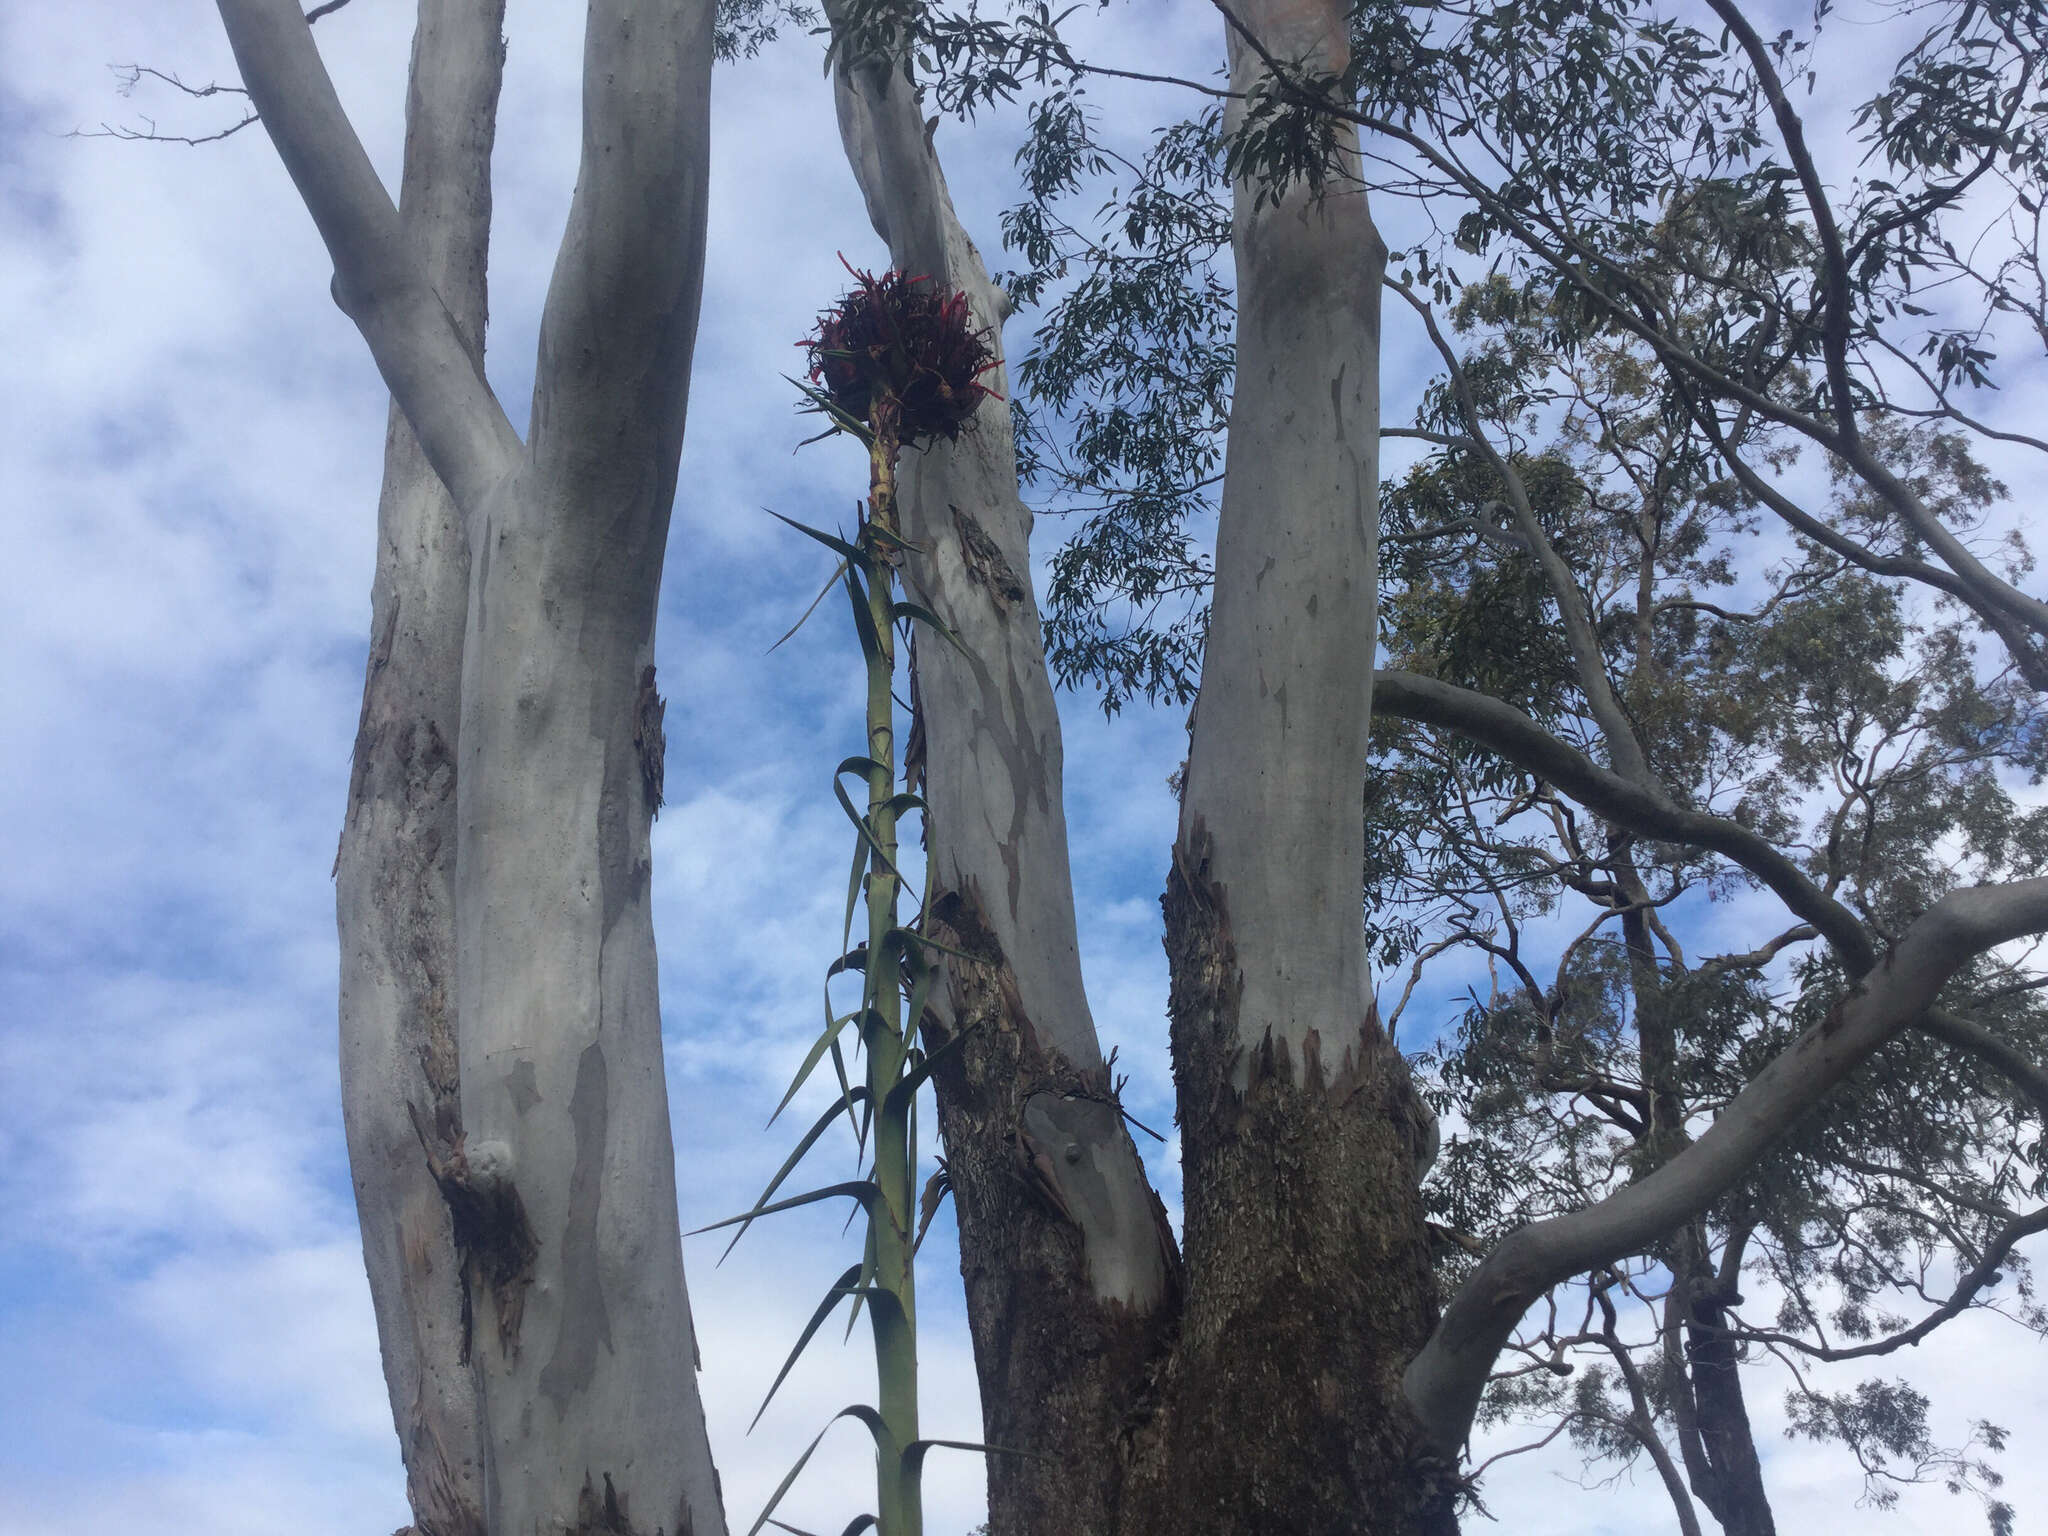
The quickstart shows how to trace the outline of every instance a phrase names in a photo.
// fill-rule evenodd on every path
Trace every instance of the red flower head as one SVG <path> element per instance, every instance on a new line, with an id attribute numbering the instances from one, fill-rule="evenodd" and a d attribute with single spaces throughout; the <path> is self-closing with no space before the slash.
<path id="1" fill-rule="evenodd" d="M 910 444 L 940 436 L 953 440 L 993 391 L 979 380 L 999 364 L 984 333 L 976 329 L 965 293 L 945 294 L 930 278 L 891 271 L 878 277 L 850 268 L 859 285 L 820 317 L 816 332 L 800 344 L 810 351 L 810 378 L 840 412 L 858 422 L 870 423 L 877 400 L 893 401 L 897 409 L 896 432 L 901 443 Z"/>

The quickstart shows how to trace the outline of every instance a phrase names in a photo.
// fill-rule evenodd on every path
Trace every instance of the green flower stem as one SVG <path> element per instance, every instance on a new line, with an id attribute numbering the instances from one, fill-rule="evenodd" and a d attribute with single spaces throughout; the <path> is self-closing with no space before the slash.
<path id="1" fill-rule="evenodd" d="M 870 1105 L 874 1105 L 874 1175 L 881 1194 L 870 1215 L 875 1290 L 895 1302 L 868 1306 L 878 1374 L 878 1411 L 897 1452 L 919 1438 L 914 1294 L 915 1168 L 909 1102 L 894 1102 L 890 1092 L 903 1076 L 912 1042 L 904 1014 L 899 966 L 887 937 L 896 929 L 900 881 L 895 872 L 898 850 L 894 746 L 895 566 L 897 555 L 896 474 L 899 445 L 899 413 L 894 397 L 878 391 L 870 408 L 870 498 L 862 542 L 872 556 L 867 596 L 877 648 L 868 665 L 869 822 L 874 843 L 865 889 L 869 923 L 867 991 L 874 1009 L 862 1022 Z M 878 1508 L 881 1536 L 922 1536 L 920 1480 L 897 1455 L 893 1467 L 885 1449 L 878 1460 Z"/>

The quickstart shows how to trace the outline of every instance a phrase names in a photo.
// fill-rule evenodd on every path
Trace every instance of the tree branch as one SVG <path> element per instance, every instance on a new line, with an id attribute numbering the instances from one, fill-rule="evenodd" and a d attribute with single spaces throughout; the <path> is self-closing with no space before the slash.
<path id="1" fill-rule="evenodd" d="M 1916 1324 L 1891 1335 L 1859 1345 L 1843 1347 L 1816 1345 L 1804 1339 L 1772 1331 L 1735 1328 L 1726 1330 L 1732 1337 L 1745 1341 L 1779 1345 L 1818 1360 L 1834 1362 L 1885 1355 L 1909 1345 L 1916 1345 L 1934 1330 L 1969 1307 L 1980 1292 L 2000 1278 L 2003 1265 L 2018 1241 L 2048 1229 L 2048 1206 L 2023 1216 L 2012 1218 L 1993 1238 L 1978 1263 L 1960 1280 L 1952 1293 L 1938 1308 Z"/>
<path id="2" fill-rule="evenodd" d="M 1586 603 L 1570 571 L 1547 538 L 1518 472 L 1485 436 L 1473 389 L 1461 362 L 1438 326 L 1431 310 L 1408 285 L 1388 276 L 1383 283 L 1417 313 L 1431 342 L 1448 369 L 1471 445 L 1501 479 L 1520 532 L 1549 586 L 1560 615 L 1582 690 L 1606 741 L 1617 773 L 1646 790 L 1654 790 L 1656 783 L 1630 717 L 1614 693 Z"/>
<path id="3" fill-rule="evenodd" d="M 1655 1417 L 1649 1390 L 1628 1349 L 1619 1336 L 1617 1313 L 1611 1298 L 1603 1288 L 1595 1294 L 1604 1320 L 1600 1338 L 1614 1361 L 1627 1390 L 1633 1410 L 1625 1426 L 1649 1456 L 1673 1504 L 1682 1536 L 1703 1536 L 1698 1515 L 1684 1481 L 1655 1428 Z"/>
<path id="4" fill-rule="evenodd" d="M 335 263 L 334 298 L 359 328 L 386 383 L 412 426 L 432 466 L 467 515 L 518 460 L 520 442 L 446 308 L 406 249 L 396 209 L 351 126 L 311 37 L 307 21 L 291 0 L 218 0 L 218 8 L 250 97 Z"/>
<path id="5" fill-rule="evenodd" d="M 1834 403 L 1838 430 L 1847 445 L 1858 441 L 1854 401 L 1848 371 L 1848 347 L 1850 335 L 1850 272 L 1841 236 L 1827 192 L 1805 141 L 1802 121 L 1791 105 L 1764 42 L 1733 0 L 1706 0 L 1748 58 L 1767 99 L 1804 194 L 1822 249 L 1825 278 L 1823 343 L 1830 395 Z"/>
<path id="6" fill-rule="evenodd" d="M 1805 942 L 1819 936 L 1818 930 L 1809 924 L 1801 924 L 1783 931 L 1755 950 L 1711 957 L 1701 962 L 1699 969 L 1704 973 L 1728 970 L 1757 970 L 1768 964 L 1784 949 L 1792 944 Z"/>
<path id="7" fill-rule="evenodd" d="M 1930 1008 L 1915 1023 L 1923 1032 L 1978 1057 L 2006 1077 L 2026 1094 L 2043 1117 L 2048 1119 L 2048 1073 L 2018 1049 L 1979 1024 L 1946 1008 Z"/>
<path id="8" fill-rule="evenodd" d="M 577 185 L 544 310 L 534 388 L 532 457 L 537 471 L 553 483 L 612 487 L 624 498 L 651 477 L 671 496 L 682 436 L 703 274 L 714 6 L 706 0 L 666 0 L 637 6 L 628 0 L 591 0 L 585 34 L 581 160 Z M 601 516 L 605 494 L 586 503 Z"/>
<path id="9" fill-rule="evenodd" d="M 1835 1004 L 1830 1013 L 1760 1071 L 1698 1140 L 1653 1173 L 1589 1208 L 1519 1228 L 1500 1243 L 1453 1297 L 1430 1341 L 1409 1368 L 1404 1382 L 1410 1402 L 1442 1453 L 1451 1455 L 1465 1439 L 1491 1365 L 1527 1307 L 1558 1282 L 1632 1254 L 1702 1211 L 1744 1177 L 1771 1146 L 1852 1071 L 1931 1006 L 1943 985 L 1977 953 L 2048 927 L 2048 877 L 1994 887 L 1975 887 L 1951 893 L 1912 924 L 1894 948 Z"/>
<path id="10" fill-rule="evenodd" d="M 1508 704 L 1484 694 L 1407 672 L 1385 670 L 1374 673 L 1374 699 L 1381 713 L 1450 729 L 1494 750 L 1614 824 L 1658 840 L 1702 847 L 1721 853 L 1762 880 L 1796 914 L 1828 938 L 1853 973 L 1869 968 L 1875 957 L 1867 932 L 1854 914 L 1811 882 L 1790 859 L 1759 835 L 1730 820 L 1677 807 L 1663 795 L 1601 767 Z"/>
<path id="11" fill-rule="evenodd" d="M 1810 417 L 1706 363 L 1661 324 L 1636 313 L 1587 277 L 1589 272 L 1609 272 L 1654 314 L 1651 297 L 1632 273 L 1603 252 L 1593 250 L 1536 208 L 1514 206 L 1451 155 L 1404 125 L 1328 100 L 1276 58 L 1250 33 L 1225 0 L 1213 0 L 1234 29 L 1262 57 L 1289 98 L 1307 108 L 1363 127 L 1403 144 L 1500 220 L 1503 226 L 1614 323 L 1649 344 L 1676 379 L 1690 379 L 1764 417 L 1792 428 L 1843 460 L 1875 490 L 1953 571 L 1972 608 L 1996 611 L 2007 623 L 1993 626 L 2011 646 L 2017 629 L 2048 637 L 2048 605 L 2004 581 L 1982 565 L 1911 489 L 1873 456 L 1858 435 L 1848 374 L 1849 273 L 1838 229 L 1804 140 L 1802 125 L 1783 94 L 1765 49 L 1728 0 L 1711 0 L 1757 66 L 1820 235 L 1825 265 L 1823 339 L 1835 425 Z M 2036 661 L 2028 677 L 2040 688 L 2043 664 Z"/>

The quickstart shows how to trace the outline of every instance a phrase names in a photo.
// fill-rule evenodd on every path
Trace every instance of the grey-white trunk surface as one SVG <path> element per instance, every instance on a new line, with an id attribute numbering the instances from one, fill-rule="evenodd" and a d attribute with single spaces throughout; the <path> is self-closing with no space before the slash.
<path id="1" fill-rule="evenodd" d="M 934 890 L 970 894 L 1014 974 L 1018 997 L 1041 1046 L 1084 1075 L 1106 1072 L 1080 968 L 1063 797 L 1063 746 L 1028 563 L 1032 516 L 1019 494 L 1005 370 L 986 379 L 1005 399 L 985 402 L 969 432 L 904 459 L 902 503 L 906 536 L 920 550 L 910 561 L 907 584 L 961 639 L 959 648 L 923 635 L 916 653 L 930 819 L 929 874 Z M 872 64 L 838 71 L 837 98 L 843 142 L 893 265 L 967 294 L 977 322 L 998 340 L 1011 307 L 960 224 L 911 90 L 898 68 Z M 1097 1297 L 1149 1311 L 1165 1292 L 1168 1261 L 1144 1172 L 1115 1108 L 1107 1102 L 1038 1094 L 1025 1113 L 1059 1149 L 1048 1166 L 1084 1235 L 1090 1282 Z"/>
<path id="2" fill-rule="evenodd" d="M 585 47 L 583 165 L 544 315 L 528 454 L 484 502 L 474 527 L 458 789 L 458 982 L 462 998 L 462 1092 L 470 1177 L 505 1222 L 522 1217 L 533 1239 L 530 1275 L 476 1288 L 476 1356 L 490 1444 L 488 1495 L 493 1536 L 612 1528 L 712 1536 L 724 1526 L 695 1383 L 695 1345 L 683 1274 L 650 902 L 649 830 L 661 758 L 652 688 L 653 625 L 682 432 L 702 273 L 708 138 L 709 5 L 599 0 L 591 6 Z"/>
<path id="3" fill-rule="evenodd" d="M 353 1183 L 384 1368 L 416 1527 L 435 1536 L 480 1536 L 484 1529 L 482 1429 L 467 1347 L 463 1278 L 451 1218 L 433 1169 L 460 1145 L 454 945 L 455 775 L 469 555 L 461 515 L 434 473 L 402 413 L 394 405 L 387 433 L 372 602 L 371 645 L 346 818 L 336 862 L 342 1096 Z M 502 66 L 502 0 L 422 0 L 410 72 L 400 221 L 407 246 L 478 359 L 484 344 L 490 200 L 489 164 Z"/>
<path id="4" fill-rule="evenodd" d="M 462 1315 L 480 1415 L 482 1510 L 489 1536 L 723 1536 L 724 1520 L 695 1383 L 694 1339 L 684 1284 L 649 903 L 649 819 L 659 799 L 662 741 L 651 659 L 656 599 L 682 434 L 703 267 L 712 11 L 708 0 L 591 0 L 586 29 L 582 168 L 541 329 L 530 444 L 521 445 L 483 377 L 479 351 L 411 240 L 348 123 L 294 0 L 218 0 L 250 95 L 335 260 L 334 296 L 359 326 L 425 457 L 459 509 L 470 556 L 460 647 L 444 612 L 415 712 L 447 710 L 459 663 L 459 720 L 440 739 L 454 759 L 454 996 L 397 997 L 374 969 L 363 976 L 362 1004 L 393 1014 L 417 1004 L 456 1018 L 455 1062 L 439 1049 L 409 1078 L 402 1047 L 366 1040 L 359 1068 L 398 1094 L 440 1092 L 453 1065 L 457 1107 L 401 1100 L 448 1212 L 469 1306 Z M 421 912 L 442 923 L 447 895 L 446 850 L 435 844 Z M 444 818 L 445 771 L 437 764 L 406 792 Z M 432 577 L 444 598 L 456 528 L 441 526 Z M 442 1313 L 390 1318 L 387 1341 L 434 1322 Z M 415 78 L 438 104 L 461 70 Z M 396 1133 L 389 1106 L 372 1128 L 387 1163 Z M 381 834 L 423 850 L 433 841 L 409 824 Z M 487 207 L 487 182 L 473 165 L 462 191 Z M 379 614 L 395 638 L 408 621 L 401 599 Z M 389 1198 L 422 1199 L 415 1171 Z M 425 557 L 401 543 L 393 558 L 410 566 Z M 470 41 L 496 58 L 495 34 Z"/>
<path id="5" fill-rule="evenodd" d="M 1242 1090 L 1252 1055 L 1267 1034 L 1298 1063 L 1313 1033 L 1334 1072 L 1370 1010 L 1360 909 L 1364 831 L 1361 813 L 1375 641 L 1380 294 L 1385 252 L 1360 185 L 1356 129 L 1337 123 L 1330 179 L 1320 197 L 1299 182 L 1278 199 L 1235 198 L 1234 243 L 1240 291 L 1236 370 L 1217 543 L 1214 595 L 1183 797 L 1180 838 L 1185 849 L 1206 838 L 1210 877 L 1221 887 L 1243 981 L 1238 1015 L 1244 1038 L 1232 1081 Z M 1270 0 L 1241 13 L 1269 52 L 1282 60 L 1337 65 L 1326 5 Z M 1259 56 L 1231 32 L 1232 89 L 1248 92 L 1267 70 Z M 1244 108 L 1234 101 L 1227 122 L 1235 127 Z"/>

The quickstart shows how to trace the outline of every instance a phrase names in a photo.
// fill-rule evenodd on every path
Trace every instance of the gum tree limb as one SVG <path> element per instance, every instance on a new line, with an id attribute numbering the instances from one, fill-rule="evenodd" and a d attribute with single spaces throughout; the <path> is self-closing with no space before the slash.
<path id="1" fill-rule="evenodd" d="M 332 294 L 363 334 L 381 374 L 420 439 L 426 458 L 468 516 L 519 459 L 519 440 L 449 310 L 407 248 L 397 211 L 344 112 L 305 18 L 291 0 L 220 0 L 218 8 L 251 99 L 336 266 Z"/>
<path id="2" fill-rule="evenodd" d="M 1407 1394 L 1437 1446 L 1447 1455 L 1464 1442 L 1493 1362 L 1526 1308 L 1553 1285 L 1631 1254 L 1703 1211 L 1742 1178 L 1783 1134 L 1900 1030 L 1913 1026 L 1942 988 L 1970 959 L 1999 944 L 2048 929 L 2048 878 L 1954 891 L 1910 925 L 1898 943 L 1843 996 L 1827 1016 L 1761 1070 L 1696 1142 L 1652 1174 L 1585 1210 L 1522 1227 L 1503 1240 L 1457 1292 L 1425 1348 L 1405 1372 Z"/>

